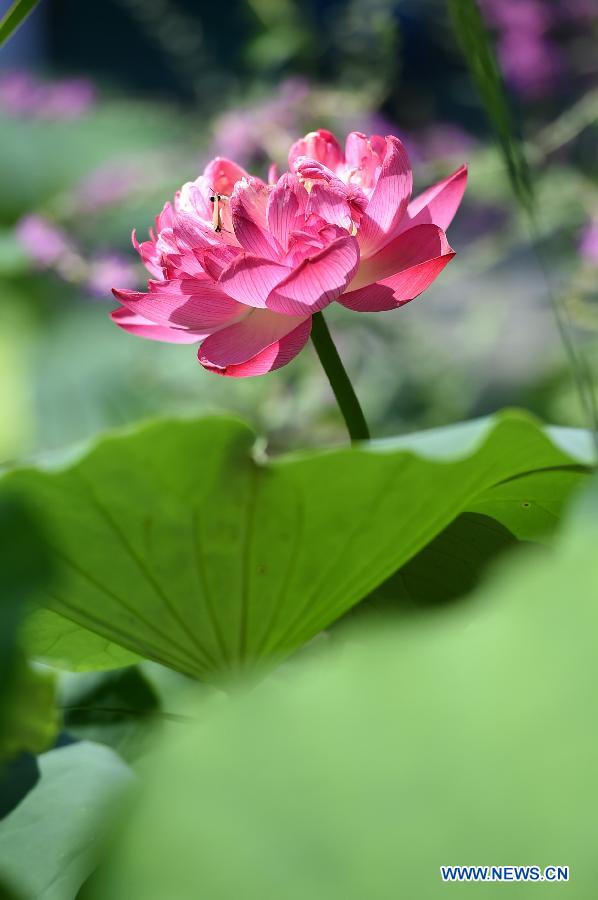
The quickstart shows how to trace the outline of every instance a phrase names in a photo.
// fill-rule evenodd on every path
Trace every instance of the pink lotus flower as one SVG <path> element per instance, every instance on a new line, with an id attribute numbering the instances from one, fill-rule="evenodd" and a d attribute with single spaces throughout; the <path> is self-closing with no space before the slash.
<path id="1" fill-rule="evenodd" d="M 411 201 L 412 173 L 404 147 L 397 138 L 349 134 L 344 153 L 333 135 L 321 129 L 291 147 L 288 172 L 271 185 L 252 177 L 232 161 L 216 158 L 195 182 L 185 184 L 172 204 L 166 203 L 147 242 L 132 240 L 151 275 L 147 292 L 114 290 L 122 306 L 111 314 L 119 327 L 146 338 L 183 343 L 201 343 L 198 358 L 203 367 L 225 376 L 259 375 L 285 365 L 301 351 L 310 336 L 312 315 L 336 300 L 353 311 L 372 312 L 394 309 L 415 298 L 430 285 L 454 255 L 444 233 L 463 197 L 466 180 L 465 166 Z"/>

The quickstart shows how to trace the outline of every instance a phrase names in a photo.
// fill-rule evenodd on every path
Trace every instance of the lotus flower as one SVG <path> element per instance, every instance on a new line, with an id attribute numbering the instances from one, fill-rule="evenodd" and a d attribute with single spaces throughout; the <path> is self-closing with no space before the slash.
<path id="1" fill-rule="evenodd" d="M 404 147 L 397 138 L 349 134 L 344 154 L 333 135 L 323 129 L 308 135 L 290 148 L 289 171 L 269 184 L 251 176 L 234 162 L 217 157 L 195 182 L 187 183 L 159 215 L 149 240 L 139 244 L 134 233 L 134 244 L 151 275 L 147 292 L 114 290 L 122 306 L 111 314 L 119 327 L 146 338 L 181 343 L 200 343 L 199 362 L 210 371 L 229 376 L 259 375 L 287 364 L 301 351 L 310 336 L 312 315 L 336 300 L 351 310 L 366 312 L 389 310 L 404 305 L 426 289 L 454 255 L 444 232 L 460 204 L 466 181 L 465 166 L 411 201 L 412 173 Z"/>

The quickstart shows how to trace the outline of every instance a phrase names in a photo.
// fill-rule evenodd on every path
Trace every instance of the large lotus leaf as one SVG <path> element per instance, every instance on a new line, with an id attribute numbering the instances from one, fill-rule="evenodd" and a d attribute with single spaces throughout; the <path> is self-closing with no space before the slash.
<path id="1" fill-rule="evenodd" d="M 499 521 L 520 540 L 538 541 L 542 542 L 550 538 L 559 524 L 563 510 L 570 496 L 586 479 L 586 474 L 582 468 L 572 469 L 548 469 L 508 479 L 484 492 L 470 505 L 471 512 L 480 512 Z"/>
<path id="2" fill-rule="evenodd" d="M 577 468 L 581 459 L 550 440 L 536 422 L 524 414 L 511 413 L 427 435 L 342 449 L 295 454 L 269 460 L 257 451 L 255 434 L 235 419 L 209 418 L 197 421 L 158 421 L 128 432 L 107 436 L 66 464 L 17 470 L 4 476 L 4 487 L 23 496 L 42 517 L 60 579 L 52 590 L 40 591 L 37 602 L 129 650 L 194 676 L 221 676 L 283 658 L 331 623 L 409 560 L 490 488 L 518 475 L 548 469 Z"/>
<path id="3" fill-rule="evenodd" d="M 593 496 L 593 521 L 589 509 L 557 551 L 535 548 L 521 553 L 481 591 L 476 607 L 455 605 L 436 615 L 399 622 L 392 618 L 372 632 L 360 627 L 341 651 L 328 647 L 212 710 L 209 718 L 169 735 L 146 770 L 146 792 L 96 884 L 93 900 L 162 900 L 166 895 L 186 900 L 201 896 L 223 900 L 341 900 L 470 897 L 498 900 L 510 891 L 500 882 L 447 886 L 441 879 L 440 866 L 569 866 L 570 882 L 561 885 L 539 880 L 514 887 L 515 896 L 592 898 L 596 891 L 596 833 L 598 725 L 595 713 L 598 620 L 597 495 Z"/>
<path id="4" fill-rule="evenodd" d="M 474 513 L 462 513 L 418 553 L 338 622 L 338 627 L 352 626 L 356 617 L 393 613 L 409 615 L 441 606 L 469 595 L 483 579 L 489 566 L 494 565 L 503 554 L 514 549 L 519 543 L 511 532 L 494 519 Z"/>
<path id="5" fill-rule="evenodd" d="M 130 666 L 139 661 L 139 656 L 123 647 L 108 640 L 100 635 L 83 628 L 75 622 L 51 609 L 39 608 L 25 618 L 20 641 L 28 655 L 48 661 L 54 666 L 75 671 L 99 671 Z"/>

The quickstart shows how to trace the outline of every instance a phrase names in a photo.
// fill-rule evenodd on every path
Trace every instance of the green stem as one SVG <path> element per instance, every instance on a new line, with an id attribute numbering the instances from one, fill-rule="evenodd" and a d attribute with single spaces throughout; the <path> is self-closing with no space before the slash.
<path id="1" fill-rule="evenodd" d="M 311 337 L 321 363 L 327 376 L 344 419 L 352 442 L 369 439 L 370 435 L 368 426 L 350 380 L 346 372 L 335 345 L 322 312 L 316 312 L 312 318 L 312 328 Z"/>

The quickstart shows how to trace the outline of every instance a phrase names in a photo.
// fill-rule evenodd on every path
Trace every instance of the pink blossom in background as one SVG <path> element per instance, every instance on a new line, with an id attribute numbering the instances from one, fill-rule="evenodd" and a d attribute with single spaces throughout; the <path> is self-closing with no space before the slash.
<path id="1" fill-rule="evenodd" d="M 594 218 L 583 229 L 579 245 L 579 254 L 587 261 L 594 264 L 598 264 L 598 218 Z"/>
<path id="2" fill-rule="evenodd" d="M 564 23 L 583 24 L 598 18 L 598 9 L 595 0 L 479 0 L 480 6 L 489 24 L 501 30 L 518 29 L 539 34 Z"/>
<path id="3" fill-rule="evenodd" d="M 38 113 L 40 117 L 50 119 L 76 119 L 87 113 L 94 105 L 96 101 L 96 91 L 92 83 L 88 79 L 78 78 L 52 82 L 45 86 L 43 99 L 39 106 Z"/>
<path id="4" fill-rule="evenodd" d="M 28 214 L 17 223 L 15 230 L 17 239 L 36 268 L 47 270 L 51 269 L 65 281 L 82 286 L 93 296 L 105 299 L 111 292 L 114 283 L 118 283 L 127 288 L 134 288 L 139 282 L 137 269 L 127 257 L 113 251 L 108 251 L 89 260 L 84 258 L 74 241 L 59 227 L 41 215 L 35 214 Z"/>
<path id="5" fill-rule="evenodd" d="M 107 206 L 113 205 L 127 198 L 134 192 L 147 184 L 145 172 L 140 169 L 139 164 L 130 160 L 121 159 L 111 161 L 102 165 L 87 175 L 78 187 L 75 196 L 77 208 L 80 212 L 93 213 Z"/>
<path id="6" fill-rule="evenodd" d="M 88 79 L 71 79 L 48 81 L 43 81 L 26 71 L 14 71 L 0 74 L 0 110 L 15 117 L 53 119 L 73 119 L 82 116 L 92 108 L 96 100 L 96 90 Z"/>
<path id="7" fill-rule="evenodd" d="M 449 159 L 466 155 L 476 148 L 477 142 L 473 136 L 458 125 L 451 123 L 437 123 L 429 126 L 418 134 L 416 139 L 420 157 L 423 161 L 430 162 Z"/>
<path id="8" fill-rule="evenodd" d="M 539 34 L 545 32 L 553 22 L 557 11 L 557 3 L 547 3 L 543 0 L 480 0 L 480 5 L 489 23 L 501 30 L 516 30 Z"/>
<path id="9" fill-rule="evenodd" d="M 539 99 L 555 89 L 567 68 L 561 49 L 551 40 L 543 35 L 523 31 L 509 30 L 499 39 L 497 49 L 502 69 L 508 82 L 524 96 L 530 99 Z"/>
<path id="10" fill-rule="evenodd" d="M 595 0 L 566 0 L 562 0 L 560 7 L 561 16 L 564 21 L 568 20 L 580 24 L 595 23 L 598 19 L 598 8 Z"/>
<path id="11" fill-rule="evenodd" d="M 549 31 L 560 22 L 566 4 L 557 2 L 548 3 L 543 0 L 480 0 L 480 5 L 488 23 L 497 29 L 497 54 L 507 82 L 523 96 L 529 99 L 539 99 L 554 91 L 568 70 L 567 63 L 560 47 L 550 36 Z"/>
<path id="12" fill-rule="evenodd" d="M 295 77 L 284 80 L 268 99 L 242 105 L 222 113 L 214 122 L 211 150 L 235 161 L 245 167 L 264 158 L 283 158 L 294 135 L 309 123 L 315 110 L 321 109 L 326 118 L 337 123 L 338 127 L 347 132 L 356 130 L 358 124 L 366 133 L 397 134 L 403 142 L 411 159 L 416 161 L 420 158 L 417 141 L 411 135 L 398 131 L 396 123 L 379 111 L 364 108 L 364 102 L 349 102 L 349 94 L 341 92 L 330 92 L 312 85 L 304 78 Z"/>
<path id="13" fill-rule="evenodd" d="M 397 134 L 404 146 L 412 163 L 429 163 L 450 160 L 456 157 L 462 158 L 475 149 L 478 143 L 475 137 L 455 123 L 436 122 L 416 131 L 410 132 L 401 131 L 383 115 L 375 113 L 365 117 L 365 121 L 368 127 L 366 133 L 389 133 Z"/>
<path id="14" fill-rule="evenodd" d="M 138 271 L 128 258 L 116 252 L 108 252 L 91 259 L 88 263 L 86 282 L 86 288 L 93 296 L 103 299 L 110 295 L 113 285 L 117 283 L 128 289 L 136 287 L 139 282 Z"/>
<path id="15" fill-rule="evenodd" d="M 373 312 L 396 309 L 422 293 L 455 255 L 444 234 L 463 197 L 466 181 L 465 166 L 411 200 L 412 174 L 405 148 L 397 137 L 349 133 L 344 151 L 331 133 L 321 129 L 294 143 L 289 154 L 289 170 L 271 185 L 249 175 L 243 168 L 227 159 L 215 158 L 195 181 L 187 183 L 159 214 L 149 240 L 139 243 L 134 233 L 133 242 L 152 277 L 145 292 L 114 289 L 121 306 L 111 314 L 115 323 L 125 330 L 145 338 L 180 343 L 200 343 L 199 360 L 204 367 L 223 376 L 246 376 L 262 374 L 289 363 L 309 340 L 312 315 L 335 301 L 357 312 Z"/>
<path id="16" fill-rule="evenodd" d="M 308 82 L 300 78 L 292 78 L 283 81 L 273 97 L 262 101 L 235 108 L 220 115 L 214 123 L 214 136 L 213 145 L 227 157 L 236 159 L 240 165 L 247 166 L 257 155 L 271 156 L 274 148 L 270 145 L 277 142 L 279 138 L 286 141 L 286 133 L 296 131 L 297 121 L 304 113 L 305 103 L 309 94 Z"/>
<path id="17" fill-rule="evenodd" d="M 57 265 L 59 261 L 74 252 L 74 247 L 68 235 L 50 221 L 42 216 L 35 214 L 29 214 L 24 217 L 16 224 L 16 235 L 21 245 L 33 263 L 40 268 L 49 268 Z"/>
<path id="18" fill-rule="evenodd" d="M 419 135 L 399 128 L 396 123 L 392 121 L 385 115 L 377 111 L 361 113 L 342 117 L 342 121 L 347 123 L 346 131 L 357 131 L 356 124 L 358 120 L 362 124 L 363 130 L 366 134 L 392 134 L 397 136 L 401 141 L 408 155 L 411 162 L 421 162 L 424 158 L 420 144 Z"/>
<path id="19" fill-rule="evenodd" d="M 23 72 L 8 72 L 0 75 L 0 110 L 15 116 L 24 116 L 33 115 L 38 106 L 40 95 L 39 88 L 29 73 Z"/>

